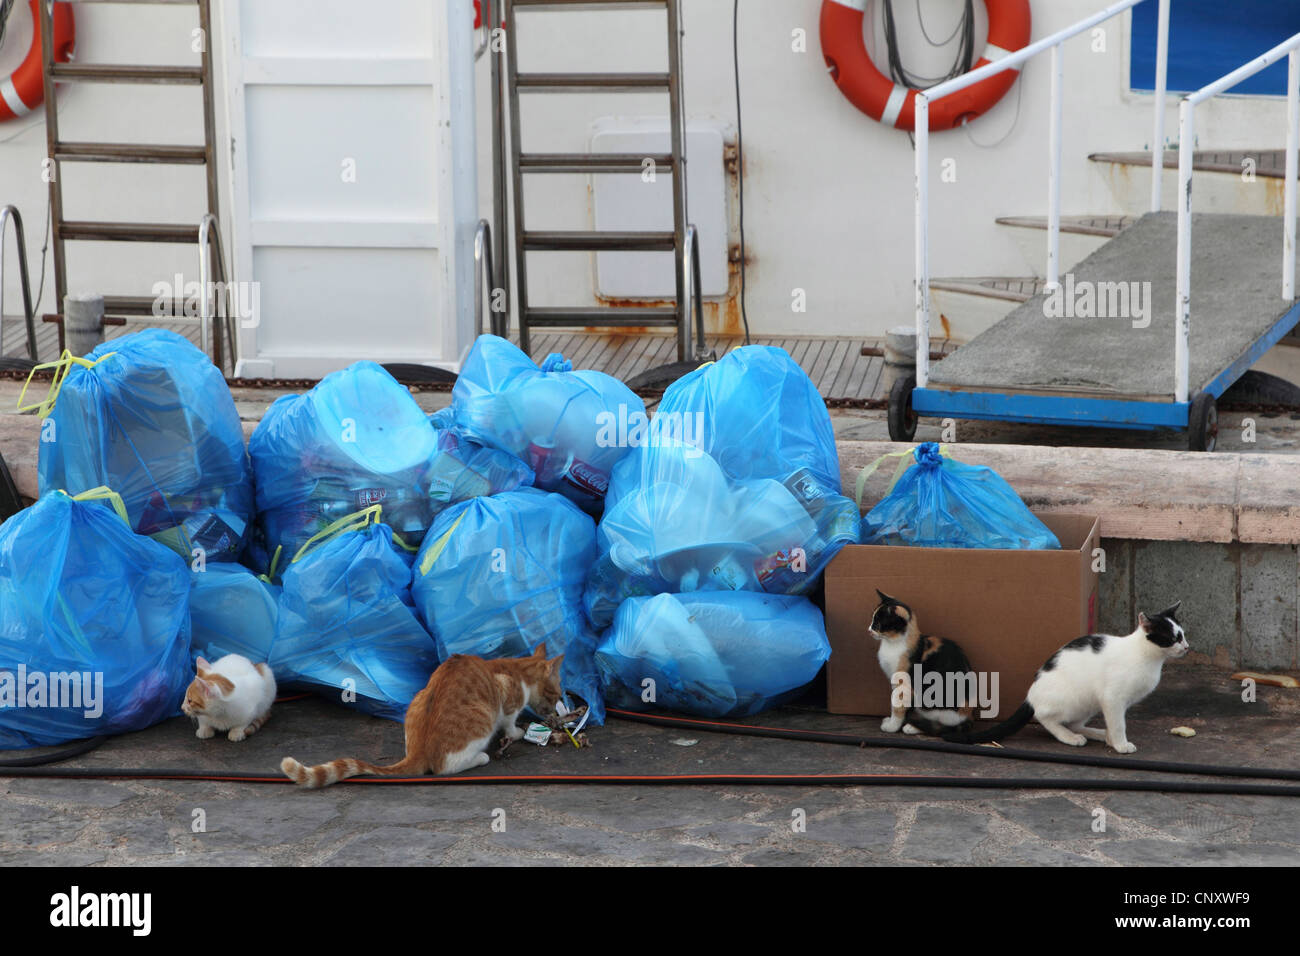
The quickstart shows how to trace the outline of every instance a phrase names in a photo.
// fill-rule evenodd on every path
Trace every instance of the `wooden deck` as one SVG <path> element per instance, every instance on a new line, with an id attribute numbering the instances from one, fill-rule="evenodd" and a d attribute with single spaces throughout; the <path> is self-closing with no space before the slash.
<path id="1" fill-rule="evenodd" d="M 109 340 L 148 328 L 159 327 L 168 328 L 184 336 L 195 344 L 199 344 L 199 326 L 195 323 L 152 321 L 148 319 L 128 320 L 127 324 L 105 326 L 105 339 Z M 4 315 L 3 333 L 0 339 L 0 355 L 26 358 L 28 354 L 25 324 L 22 315 Z M 53 362 L 60 354 L 58 325 L 38 320 L 35 326 L 39 362 Z"/>
<path id="2" fill-rule="evenodd" d="M 887 384 L 883 375 L 884 363 L 882 357 L 861 355 L 863 346 L 880 346 L 880 340 L 872 338 L 754 336 L 751 343 L 784 348 L 810 377 L 823 397 L 829 399 L 876 399 L 886 397 Z M 584 332 L 533 333 L 531 344 L 532 357 L 540 363 L 550 352 L 560 352 L 578 369 L 597 369 L 625 382 L 652 368 L 677 361 L 676 338 L 674 334 L 648 333 L 633 335 Z M 706 344 L 720 358 L 732 349 L 745 345 L 742 337 L 706 336 Z"/>

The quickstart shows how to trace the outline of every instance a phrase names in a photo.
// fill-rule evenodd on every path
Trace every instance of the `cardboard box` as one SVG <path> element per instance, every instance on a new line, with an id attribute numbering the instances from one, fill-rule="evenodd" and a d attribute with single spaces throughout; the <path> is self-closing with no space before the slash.
<path id="1" fill-rule="evenodd" d="M 887 716 L 891 687 L 877 660 L 878 643 L 868 633 L 879 589 L 915 610 L 921 631 L 954 640 L 963 648 L 975 671 L 998 675 L 999 720 L 1008 716 L 1022 703 L 1039 667 L 1061 646 L 1096 629 L 1098 573 L 1094 571 L 1093 550 L 1100 545 L 1097 516 L 1036 513 L 1061 542 L 1061 550 L 956 549 L 861 545 L 845 546 L 828 567 L 825 575 L 826 619 L 832 654 L 827 666 L 827 706 L 832 713 Z"/>

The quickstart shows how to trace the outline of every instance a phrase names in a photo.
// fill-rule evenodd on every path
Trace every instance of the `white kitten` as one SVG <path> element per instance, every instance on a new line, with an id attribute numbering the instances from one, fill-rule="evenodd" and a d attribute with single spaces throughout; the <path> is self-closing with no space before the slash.
<path id="1" fill-rule="evenodd" d="M 982 743 L 1005 738 L 1035 719 L 1059 741 L 1072 746 L 1082 746 L 1090 739 L 1105 742 L 1118 753 L 1134 753 L 1137 748 L 1126 737 L 1125 715 L 1128 708 L 1151 693 L 1159 683 L 1164 661 L 1183 657 L 1190 649 L 1182 627 L 1173 619 L 1181 602 L 1151 617 L 1140 612 L 1138 629 L 1126 636 L 1090 635 L 1079 638 L 1062 647 L 1042 666 L 1028 692 L 1025 703 L 1006 721 L 983 732 L 945 735 L 946 740 L 962 743 Z M 1100 713 L 1105 722 L 1105 729 L 1086 726 L 1088 721 Z"/>
<path id="2" fill-rule="evenodd" d="M 230 741 L 239 741 L 258 730 L 269 717 L 271 708 L 276 696 L 276 683 L 271 669 L 264 663 L 254 664 L 242 655 L 228 654 L 212 665 L 199 656 L 196 663 L 197 675 L 187 690 L 182 711 L 199 722 L 196 736 L 203 739 L 212 738 L 216 731 L 228 732 Z"/>

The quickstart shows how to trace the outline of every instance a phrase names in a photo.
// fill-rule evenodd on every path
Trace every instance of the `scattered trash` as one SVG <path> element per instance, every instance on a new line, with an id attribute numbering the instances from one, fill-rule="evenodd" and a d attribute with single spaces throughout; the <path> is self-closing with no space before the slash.
<path id="1" fill-rule="evenodd" d="M 916 463 L 896 478 L 886 496 L 862 518 L 862 543 L 878 545 L 909 545 L 923 547 L 1022 549 L 1059 549 L 1060 545 L 1054 534 L 1027 508 L 1009 484 L 990 468 L 963 464 L 949 457 L 946 446 L 927 441 L 912 451 L 882 456 L 858 478 L 859 495 L 867 477 L 886 459 L 901 456 L 900 465 L 904 467 L 911 456 Z"/>
<path id="2" fill-rule="evenodd" d="M 676 738 L 670 742 L 674 745 L 685 747 L 695 746 L 698 743 L 698 739 Z"/>
<path id="3" fill-rule="evenodd" d="M 646 436 L 615 469 L 598 532 L 601 557 L 589 576 L 585 605 L 596 628 L 608 627 L 622 601 L 635 596 L 715 590 L 747 590 L 781 594 L 807 594 L 838 549 L 858 539 L 860 518 L 855 504 L 840 493 L 838 460 L 828 413 L 810 379 L 784 351 L 762 345 L 735 349 L 718 362 L 700 368 L 674 383 L 665 393 Z"/>
<path id="4" fill-rule="evenodd" d="M 256 483 L 257 518 L 263 538 L 260 570 L 282 572 L 286 562 L 308 541 L 338 519 L 378 504 L 383 506 L 384 522 L 407 544 L 418 547 L 432 519 L 429 485 L 432 464 L 438 452 L 437 435 L 406 387 L 399 385 L 385 369 L 372 362 L 360 362 L 325 377 L 306 394 L 282 396 L 272 404 L 248 441 Z"/>
<path id="5" fill-rule="evenodd" d="M 132 529 L 165 545 L 189 561 L 200 548 L 205 561 L 234 561 L 243 549 L 254 510 L 253 485 L 239 416 L 222 374 L 202 352 L 184 338 L 169 330 L 151 329 L 101 344 L 83 359 L 66 354 L 58 362 L 49 395 L 39 409 L 44 419 L 39 454 L 39 487 L 41 494 L 60 489 L 75 494 L 106 485 L 121 495 Z"/>
<path id="6" fill-rule="evenodd" d="M 526 656 L 545 643 L 548 656 L 565 654 L 562 679 L 565 690 L 578 695 L 591 707 L 599 724 L 604 718 L 593 655 L 596 639 L 582 612 L 582 592 L 585 574 L 595 558 L 595 527 L 592 519 L 564 496 L 527 488 L 479 498 L 453 506 L 439 514 L 414 563 L 413 599 L 436 644 L 440 660 L 461 652 L 488 658 Z"/>
<path id="7" fill-rule="evenodd" d="M 647 704 L 709 717 L 749 715 L 784 701 L 813 679 L 831 654 L 821 612 L 806 598 L 741 591 L 713 592 L 630 598 L 620 606 L 613 626 L 604 636 L 596 652 L 596 662 L 605 681 L 605 699 L 627 709 L 644 710 Z"/>
<path id="8" fill-rule="evenodd" d="M 598 371 L 577 371 L 558 353 L 549 354 L 540 367 L 515 345 L 495 335 L 480 335 L 471 349 L 453 389 L 452 411 L 441 420 L 452 420 L 472 440 L 507 452 L 528 465 L 535 474 L 535 487 L 561 493 L 592 514 L 599 514 L 613 468 L 629 449 L 623 438 L 629 424 L 646 420 L 644 401 L 617 379 Z"/>
<path id="9" fill-rule="evenodd" d="M 0 665 L 0 750 L 52 745 L 94 736 L 140 730 L 179 714 L 184 692 L 191 679 L 189 605 L 190 577 L 185 562 L 168 548 L 131 530 L 122 498 L 106 489 L 94 489 L 75 497 L 54 490 L 0 526 Z"/>
<path id="10" fill-rule="evenodd" d="M 1239 681 L 1248 679 L 1253 680 L 1256 684 L 1286 688 L 1295 688 L 1300 687 L 1300 681 L 1288 675 L 1272 674 L 1249 671 L 1240 671 L 1231 675 L 1229 679 Z"/>
<path id="11" fill-rule="evenodd" d="M 533 722 L 527 726 L 523 739 L 531 743 L 541 746 L 545 746 L 551 741 L 552 735 L 552 729 L 544 724 Z"/>
<path id="12" fill-rule="evenodd" d="M 1180 726 L 1178 727 L 1171 728 L 1170 733 L 1177 736 L 1188 738 L 1196 736 L 1196 732 L 1193 728 L 1185 726 Z"/>
<path id="13" fill-rule="evenodd" d="M 305 545 L 285 568 L 277 625 L 268 661 L 281 684 L 305 685 L 358 710 L 401 722 L 412 697 L 425 686 L 438 663 L 435 645 L 416 617 L 410 594 L 411 560 L 395 546 L 393 531 L 380 521 L 380 505 L 344 518 Z"/>

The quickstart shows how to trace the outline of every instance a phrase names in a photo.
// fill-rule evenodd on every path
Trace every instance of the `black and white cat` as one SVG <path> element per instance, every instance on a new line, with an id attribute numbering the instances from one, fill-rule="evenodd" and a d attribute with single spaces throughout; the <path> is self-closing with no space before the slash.
<path id="1" fill-rule="evenodd" d="M 924 733 L 937 735 L 965 730 L 973 725 L 975 675 L 966 655 L 956 643 L 945 638 L 921 633 L 916 615 L 909 606 L 876 589 L 881 602 L 874 611 L 869 634 L 880 642 L 877 661 L 895 689 L 891 697 L 891 714 L 881 724 L 882 731 L 892 733 L 901 730 L 908 734 Z M 959 700 L 940 700 L 952 706 L 923 707 L 923 688 L 932 682 L 946 688 L 960 686 L 966 689 Z M 906 686 L 906 693 L 901 693 L 900 683 Z"/>
<path id="2" fill-rule="evenodd" d="M 1165 660 L 1181 658 L 1190 650 L 1183 628 L 1174 620 L 1180 602 L 1150 617 L 1140 612 L 1137 630 L 1127 636 L 1089 635 L 1073 640 L 1052 655 L 1039 670 L 1023 704 L 1009 719 L 983 732 L 946 734 L 943 739 L 960 743 L 981 743 L 1000 740 L 1015 733 L 1034 718 L 1061 743 L 1082 747 L 1089 739 L 1106 742 L 1116 752 L 1126 754 L 1138 749 L 1126 737 L 1125 717 L 1127 709 L 1150 694 L 1158 685 Z M 1105 721 L 1105 729 L 1086 726 L 1088 721 L 1100 713 Z"/>

